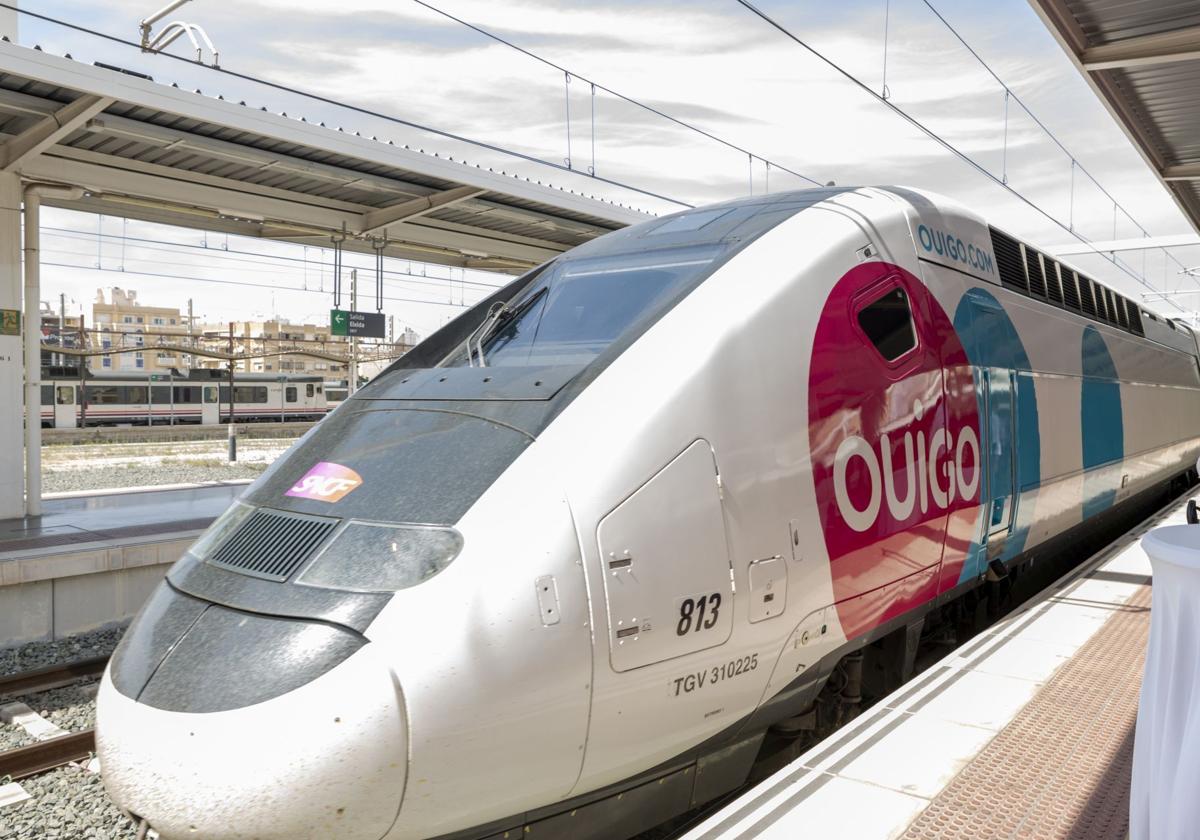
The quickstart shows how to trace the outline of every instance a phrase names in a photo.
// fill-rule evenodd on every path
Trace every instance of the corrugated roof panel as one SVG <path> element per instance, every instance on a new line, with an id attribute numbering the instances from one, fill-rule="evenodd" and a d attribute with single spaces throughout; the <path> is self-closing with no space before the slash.
<path id="1" fill-rule="evenodd" d="M 1099 96 L 1105 100 L 1130 139 L 1139 148 L 1196 230 L 1200 231 L 1200 200 L 1194 180 L 1166 180 L 1166 167 L 1200 164 L 1200 60 L 1164 59 L 1132 48 L 1089 54 L 1088 50 L 1146 36 L 1169 35 L 1200 25 L 1200 3 L 1195 0 L 1031 0 Z M 1164 42 L 1180 48 L 1179 38 Z M 1163 38 L 1153 46 L 1163 50 Z"/>
<path id="2" fill-rule="evenodd" d="M 1093 46 L 1133 37 L 1163 33 L 1185 27 L 1200 25 L 1200 8 L 1194 0 L 1067 0 L 1065 5 L 1069 8 Z"/>

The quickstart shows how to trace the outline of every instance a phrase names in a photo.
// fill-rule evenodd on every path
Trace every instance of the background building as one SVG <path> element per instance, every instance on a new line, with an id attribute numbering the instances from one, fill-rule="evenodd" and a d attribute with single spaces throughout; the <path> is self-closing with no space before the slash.
<path id="1" fill-rule="evenodd" d="M 186 354 L 156 348 L 165 344 L 187 344 L 187 319 L 177 307 L 145 306 L 138 302 L 136 291 L 112 287 L 107 302 L 103 289 L 98 289 L 92 308 L 92 347 L 96 349 L 137 348 L 132 352 L 93 357 L 90 366 L 93 371 L 144 371 L 148 373 L 167 373 L 172 369 L 185 370 L 189 363 Z"/>

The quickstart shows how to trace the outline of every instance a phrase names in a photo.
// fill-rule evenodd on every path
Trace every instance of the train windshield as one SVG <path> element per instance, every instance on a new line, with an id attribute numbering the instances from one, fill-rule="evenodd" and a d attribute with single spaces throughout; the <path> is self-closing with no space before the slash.
<path id="1" fill-rule="evenodd" d="M 438 367 L 495 366 L 580 365 L 590 362 L 628 329 L 674 301 L 711 267 L 724 248 L 708 246 L 564 260 L 551 265 L 526 289 L 504 305 L 495 305 L 478 328 Z"/>

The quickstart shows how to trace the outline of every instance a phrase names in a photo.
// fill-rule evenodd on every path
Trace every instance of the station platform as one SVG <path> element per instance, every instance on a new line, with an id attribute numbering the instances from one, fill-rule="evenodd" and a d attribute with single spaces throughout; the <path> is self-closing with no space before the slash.
<path id="1" fill-rule="evenodd" d="M 1185 522 L 1186 497 L 1160 511 L 1006 617 L 925 671 L 778 772 L 735 799 L 686 834 L 686 839 L 837 837 L 848 840 L 1020 838 L 1090 840 L 1126 839 L 1134 729 L 1150 620 L 1151 566 L 1138 540 L 1149 528 Z"/>
<path id="2" fill-rule="evenodd" d="M 179 558 L 196 536 L 237 498 L 249 482 L 230 480 L 221 483 L 67 494 L 44 499 L 42 516 L 0 520 L 0 638 L 5 646 L 65 636 L 121 622 L 131 618 L 171 564 Z"/>

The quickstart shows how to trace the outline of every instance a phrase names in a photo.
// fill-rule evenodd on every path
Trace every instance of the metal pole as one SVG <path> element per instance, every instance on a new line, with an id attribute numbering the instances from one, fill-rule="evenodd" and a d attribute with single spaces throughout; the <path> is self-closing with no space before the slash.
<path id="1" fill-rule="evenodd" d="M 188 346 L 195 348 L 194 333 L 193 302 L 191 298 L 188 299 Z M 195 365 L 195 359 L 193 354 L 188 354 L 188 366 L 189 372 Z"/>
<path id="2" fill-rule="evenodd" d="M 86 391 L 86 375 L 88 371 L 88 357 L 81 357 L 79 368 L 80 384 L 80 428 L 86 427 L 87 396 Z M 88 346 L 85 328 L 85 316 L 81 308 L 79 335 L 79 347 L 86 350 Z"/>
<path id="3" fill-rule="evenodd" d="M 231 426 L 234 422 L 234 362 L 232 358 L 234 350 L 234 322 L 229 322 L 228 345 L 228 351 L 231 357 L 228 362 L 229 411 L 229 423 Z"/>
<path id="4" fill-rule="evenodd" d="M 237 426 L 231 421 L 227 426 L 228 460 L 231 464 L 237 461 Z"/>
<path id="5" fill-rule="evenodd" d="M 174 401 L 174 374 L 172 371 L 169 375 L 169 386 L 168 384 L 170 400 L 170 416 L 169 425 L 174 426 L 175 424 Z"/>
<path id="6" fill-rule="evenodd" d="M 60 293 L 59 327 L 58 328 L 58 342 L 60 349 L 58 356 L 58 365 L 65 365 L 66 355 L 60 351 L 65 345 L 65 333 L 66 329 L 65 316 L 65 293 Z"/>
<path id="7" fill-rule="evenodd" d="M 153 425 L 153 418 L 152 413 L 153 395 L 152 391 L 154 378 L 154 374 L 147 372 L 147 424 L 150 429 Z"/>
<path id="8" fill-rule="evenodd" d="M 281 375 L 279 378 L 280 386 L 281 403 L 280 406 L 280 422 L 285 423 L 285 405 L 286 381 L 285 377 Z"/>
<path id="9" fill-rule="evenodd" d="M 24 245 L 25 345 L 26 413 L 25 428 L 26 516 L 41 516 L 41 418 L 40 379 L 41 369 L 40 348 L 41 324 L 39 303 L 40 289 L 40 260 L 39 253 L 40 197 L 31 190 L 25 191 Z"/>
<path id="10" fill-rule="evenodd" d="M 357 368 L 357 337 L 350 337 L 350 359 L 349 372 L 350 380 L 348 390 L 348 396 L 353 395 L 357 388 L 358 371 Z M 356 284 L 357 274 L 356 269 L 352 269 L 351 274 L 351 311 L 357 311 L 356 300 Z"/>

